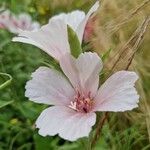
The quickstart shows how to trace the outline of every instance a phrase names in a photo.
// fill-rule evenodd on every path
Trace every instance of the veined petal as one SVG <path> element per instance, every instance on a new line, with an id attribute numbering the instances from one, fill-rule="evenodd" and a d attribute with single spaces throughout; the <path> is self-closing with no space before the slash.
<path id="1" fill-rule="evenodd" d="M 77 28 L 76 32 L 78 36 L 80 43 L 82 43 L 82 41 L 84 33 L 85 27 L 89 18 L 92 14 L 93 13 L 98 9 L 99 5 L 99 1 L 97 1 L 91 8 L 87 14 L 84 19 L 79 25 Z"/>
<path id="2" fill-rule="evenodd" d="M 76 89 L 81 90 L 84 94 L 88 94 L 88 92 L 91 92 L 91 94 L 95 95 L 95 93 L 97 90 L 99 82 L 99 72 L 101 71 L 103 64 L 102 66 L 102 62 L 100 58 L 96 53 L 87 52 L 85 53 L 80 54 L 80 56 L 76 59 L 71 56 L 72 55 L 67 54 L 61 58 L 60 63 L 62 69 L 66 76 L 67 76 L 74 87 Z"/>
<path id="3" fill-rule="evenodd" d="M 50 21 L 52 19 L 58 20 L 58 19 L 62 20 L 67 24 L 68 24 L 75 32 L 78 26 L 83 20 L 85 17 L 85 13 L 82 11 L 76 10 L 74 11 L 73 11 L 69 13 L 62 13 L 55 16 L 51 18 L 50 17 Z"/>
<path id="4" fill-rule="evenodd" d="M 29 81 L 27 83 L 25 88 L 26 88 L 25 96 L 29 98 L 30 100 L 38 103 L 42 103 L 52 105 L 69 105 L 74 95 L 74 90 L 71 85 L 65 77 L 60 73 L 54 70 L 50 69 L 46 67 L 41 67 L 35 71 L 32 75 L 32 79 Z"/>
<path id="5" fill-rule="evenodd" d="M 95 98 L 95 111 L 113 111 L 115 112 L 120 111 L 124 111 L 131 110 L 139 105 L 136 104 L 139 102 L 139 96 L 137 93 L 136 89 L 134 88 L 135 84 L 135 83 L 138 78 L 137 74 L 135 72 L 125 71 L 120 71 L 114 74 L 106 80 L 106 81 L 100 88 L 96 97 Z"/>
<path id="6" fill-rule="evenodd" d="M 56 20 L 61 20 L 65 22 L 67 24 L 76 32 L 80 42 L 81 45 L 83 37 L 83 36 L 87 22 L 89 18 L 92 14 L 93 13 L 97 10 L 99 6 L 99 2 L 97 1 L 92 7 L 89 11 L 85 17 L 85 13 L 82 11 L 78 11 L 80 10 L 73 11 L 69 13 L 62 13 L 51 18 L 50 21 L 51 19 Z"/>
<path id="7" fill-rule="evenodd" d="M 70 52 L 70 47 L 68 41 L 67 25 L 61 20 L 55 20 L 51 19 L 49 23 L 46 25 L 45 25 L 38 30 L 34 31 L 20 31 L 19 36 L 20 37 L 17 37 L 13 38 L 13 41 L 16 41 L 30 44 L 34 45 L 38 47 L 44 51 L 51 56 L 58 60 L 59 60 L 61 56 L 65 54 L 66 52 Z"/>
<path id="8" fill-rule="evenodd" d="M 96 114 L 94 113 L 79 113 L 67 107 L 61 106 L 54 106 L 48 108 L 43 111 L 37 120 L 36 123 L 37 128 L 39 128 L 39 134 L 43 136 L 49 135 L 52 136 L 57 134 L 64 139 L 71 141 L 74 141 L 78 139 L 79 138 L 88 136 L 90 131 L 91 131 L 92 126 L 95 124 L 96 118 Z"/>

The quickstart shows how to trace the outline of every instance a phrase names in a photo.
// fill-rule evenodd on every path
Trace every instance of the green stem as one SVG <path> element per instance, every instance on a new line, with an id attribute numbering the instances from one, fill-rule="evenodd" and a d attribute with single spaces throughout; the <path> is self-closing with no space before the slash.
<path id="1" fill-rule="evenodd" d="M 2 84 L 0 86 L 0 90 L 4 88 L 10 84 L 12 80 L 12 76 L 6 73 L 0 73 L 0 75 L 7 76 L 9 79 Z"/>
<path id="2" fill-rule="evenodd" d="M 100 119 L 98 123 L 96 128 L 96 132 L 92 140 L 91 145 L 91 149 L 93 149 L 93 148 L 96 144 L 101 134 L 101 131 L 104 124 L 108 117 L 108 112 L 105 112 L 104 117 L 103 115 L 102 119 Z"/>

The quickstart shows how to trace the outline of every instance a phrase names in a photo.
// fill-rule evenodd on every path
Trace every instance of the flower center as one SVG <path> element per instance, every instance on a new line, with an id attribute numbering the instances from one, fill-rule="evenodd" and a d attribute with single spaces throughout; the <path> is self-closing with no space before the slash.
<path id="1" fill-rule="evenodd" d="M 91 111 L 93 104 L 93 100 L 90 95 L 90 92 L 87 97 L 86 97 L 82 95 L 78 92 L 73 101 L 72 100 L 69 106 L 71 108 L 79 112 L 87 113 Z"/>

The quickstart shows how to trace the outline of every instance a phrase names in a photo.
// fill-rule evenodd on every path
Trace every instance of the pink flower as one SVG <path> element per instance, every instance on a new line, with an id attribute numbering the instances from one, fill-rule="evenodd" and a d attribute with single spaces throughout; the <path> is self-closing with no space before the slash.
<path id="1" fill-rule="evenodd" d="M 11 14 L 9 10 L 7 10 L 3 12 L 0 15 L 0 28 L 6 29 L 13 33 L 17 34 L 17 32 L 18 34 L 20 30 L 26 30 L 30 31 L 37 30 L 40 26 L 38 22 L 33 22 L 31 18 L 28 14 L 23 13 L 17 16 L 13 14 Z"/>
<path id="2" fill-rule="evenodd" d="M 47 53 L 51 56 L 58 60 L 59 60 L 61 56 L 62 56 L 66 53 L 70 52 L 70 46 L 68 41 L 68 37 L 67 26 L 62 20 L 57 20 L 51 19 L 51 21 L 46 25 L 42 26 L 39 30 L 35 31 L 20 31 L 19 36 L 20 37 L 17 37 L 13 38 L 13 41 L 23 42 L 24 43 L 28 43 L 36 46 L 43 50 L 43 51 Z"/>
<path id="3" fill-rule="evenodd" d="M 61 137 L 67 140 L 72 141 L 76 140 L 82 137 L 87 137 L 96 121 L 96 111 L 110 111 L 114 112 L 131 110 L 137 106 L 138 101 L 139 97 L 134 87 L 135 83 L 138 78 L 135 72 L 127 71 L 121 71 L 117 72 L 107 79 L 104 84 L 99 87 L 99 74 L 102 69 L 102 61 L 96 53 L 86 52 L 88 53 L 83 53 L 76 59 L 69 54 L 62 56 L 60 60 L 60 65 L 62 70 L 64 74 L 52 69 L 45 67 L 41 67 L 35 71 L 32 75 L 32 79 L 27 82 L 25 95 L 32 101 L 39 103 L 47 104 L 52 106 L 44 110 L 39 117 L 36 122 L 36 127 L 39 128 L 39 134 L 43 136 L 47 136 L 48 135 L 53 136 L 57 134 Z"/>
<path id="4" fill-rule="evenodd" d="M 13 41 L 16 41 L 30 44 L 34 45 L 38 47 L 48 54 L 53 57 L 57 60 L 59 61 L 62 55 L 63 56 L 65 54 L 70 52 L 70 46 L 68 40 L 67 24 L 69 24 L 76 32 L 78 36 L 80 43 L 82 43 L 82 40 L 84 32 L 85 27 L 88 20 L 88 19 L 94 11 L 96 11 L 99 6 L 99 2 L 97 1 L 90 10 L 85 17 L 84 12 L 76 11 L 66 15 L 67 14 L 63 14 L 57 17 L 53 17 L 50 19 L 48 24 L 41 27 L 39 30 L 35 31 L 19 31 L 19 33 L 18 37 L 13 38 Z"/>
<path id="5" fill-rule="evenodd" d="M 16 34 L 19 33 L 20 29 L 21 30 L 33 31 L 36 30 L 40 28 L 40 24 L 37 22 L 33 22 L 31 16 L 25 13 L 20 14 L 18 16 L 12 15 L 11 15 L 10 19 L 10 23 L 8 27 L 8 28 L 11 32 Z"/>
<path id="6" fill-rule="evenodd" d="M 97 10 L 99 6 L 99 2 L 97 1 L 92 7 L 87 14 L 86 16 L 85 13 L 85 12 L 78 10 L 73 11 L 69 13 L 62 13 L 51 18 L 50 20 L 53 19 L 57 20 L 59 19 L 63 21 L 71 27 L 76 33 L 79 39 L 79 40 L 81 44 L 83 39 L 85 36 L 85 40 L 86 40 L 91 32 L 90 33 L 91 29 L 91 23 L 92 23 L 91 19 L 89 20 L 90 16 Z M 90 25 L 89 27 L 89 22 L 90 20 Z"/>
<path id="7" fill-rule="evenodd" d="M 10 12 L 11 11 L 6 10 L 4 12 L 3 10 L 0 14 L 0 28 L 3 29 L 7 28 L 8 24 L 9 24 Z"/>
<path id="8" fill-rule="evenodd" d="M 95 15 L 94 17 L 90 17 L 86 25 L 83 37 L 84 42 L 89 42 L 91 37 L 92 37 L 92 36 L 94 32 L 94 28 L 96 19 Z"/>

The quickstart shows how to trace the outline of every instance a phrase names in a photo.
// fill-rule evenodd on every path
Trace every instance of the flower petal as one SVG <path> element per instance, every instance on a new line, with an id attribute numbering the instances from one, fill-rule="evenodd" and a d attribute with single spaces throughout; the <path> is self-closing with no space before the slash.
<path id="1" fill-rule="evenodd" d="M 36 123 L 37 128 L 39 128 L 39 134 L 43 136 L 49 135 L 52 136 L 57 134 L 64 139 L 71 141 L 74 141 L 82 137 L 88 136 L 90 131 L 91 131 L 91 127 L 95 124 L 96 118 L 96 114 L 94 113 L 79 113 L 67 107 L 59 106 L 55 106 L 47 108 L 43 111 L 37 120 Z"/>
<path id="2" fill-rule="evenodd" d="M 19 29 L 24 30 L 31 31 L 35 31 L 39 29 L 40 28 L 40 24 L 37 22 L 32 21 L 32 19 L 30 15 L 25 13 L 21 13 L 21 15 L 20 13 L 16 19 L 18 23 L 17 27 L 18 25 L 18 32 L 19 30 Z"/>
<path id="3" fill-rule="evenodd" d="M 99 72 L 101 71 L 103 64 L 102 66 L 102 62 L 100 58 L 96 53 L 86 52 L 87 53 L 83 53 L 76 59 L 71 56 L 72 55 L 67 54 L 60 60 L 60 64 L 62 69 L 66 76 L 67 76 L 74 87 L 74 88 L 82 91 L 87 94 L 90 92 L 94 95 L 97 90 L 99 82 Z"/>
<path id="4" fill-rule="evenodd" d="M 13 38 L 13 41 L 16 41 L 30 44 L 34 45 L 38 47 L 44 51 L 51 56 L 58 60 L 59 60 L 61 56 L 67 52 L 70 52 L 70 47 L 68 41 L 67 25 L 61 20 L 55 20 L 51 19 L 49 23 L 50 24 L 44 25 L 46 26 L 41 27 L 41 29 L 34 31 L 20 31 L 19 37 L 17 37 Z"/>
<path id="5" fill-rule="evenodd" d="M 10 22 L 10 11 L 8 10 L 6 10 L 1 13 L 0 14 L 0 22 L 1 28 L 7 28 L 9 26 Z"/>
<path id="6" fill-rule="evenodd" d="M 71 85 L 65 77 L 60 73 L 54 70 L 50 69 L 46 67 L 41 67 L 35 71 L 32 75 L 32 80 L 28 81 L 25 88 L 26 88 L 25 96 L 29 98 L 32 101 L 39 103 L 41 103 L 53 105 L 69 105 L 74 95 L 74 90 Z"/>
<path id="7" fill-rule="evenodd" d="M 62 13 L 55 16 L 50 19 L 50 20 L 53 19 L 57 20 L 59 19 L 63 20 L 67 25 L 69 25 L 75 32 L 78 26 L 83 20 L 85 17 L 85 13 L 82 11 L 76 10 L 74 11 L 73 11 L 69 13 Z"/>
<path id="8" fill-rule="evenodd" d="M 85 28 L 85 27 L 89 18 L 92 14 L 93 13 L 98 9 L 99 5 L 99 1 L 97 1 L 91 8 L 87 14 L 85 18 L 79 25 L 77 28 L 76 32 L 78 36 L 80 43 L 82 43 L 83 36 Z"/>
<path id="9" fill-rule="evenodd" d="M 138 106 L 137 104 L 139 100 L 139 95 L 138 95 L 136 90 L 134 87 L 135 83 L 138 78 L 137 74 L 135 72 L 125 71 L 120 71 L 114 74 L 106 80 L 106 81 L 100 88 L 96 97 L 95 98 L 96 102 L 95 103 L 95 111 L 115 111 L 115 112 L 119 111 L 123 111 L 130 110 Z"/>

